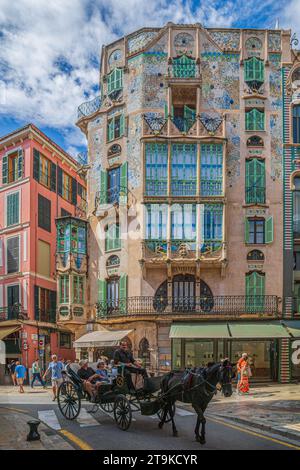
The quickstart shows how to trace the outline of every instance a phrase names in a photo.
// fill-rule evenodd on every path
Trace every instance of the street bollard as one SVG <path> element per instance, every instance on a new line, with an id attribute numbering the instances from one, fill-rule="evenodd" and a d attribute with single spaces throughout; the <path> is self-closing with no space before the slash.
<path id="1" fill-rule="evenodd" d="M 35 441 L 40 440 L 40 435 L 38 432 L 38 427 L 40 423 L 40 421 L 38 420 L 32 420 L 27 422 L 30 428 L 29 434 L 27 436 L 27 441 Z"/>

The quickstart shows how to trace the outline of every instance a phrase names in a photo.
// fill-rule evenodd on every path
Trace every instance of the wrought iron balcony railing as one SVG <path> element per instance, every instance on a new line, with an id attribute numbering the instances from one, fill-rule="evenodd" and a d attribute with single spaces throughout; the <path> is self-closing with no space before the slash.
<path id="1" fill-rule="evenodd" d="M 35 321 L 37 321 L 47 323 L 56 323 L 56 309 L 50 309 L 46 310 L 42 309 L 35 309 L 34 316 Z"/>
<path id="2" fill-rule="evenodd" d="M 93 99 L 93 100 L 82 103 L 78 108 L 78 119 L 81 119 L 82 117 L 86 117 L 94 113 L 100 109 L 101 105 L 101 97 L 99 96 Z"/>
<path id="3" fill-rule="evenodd" d="M 253 186 L 249 188 L 246 187 L 245 192 L 245 196 L 246 204 L 263 204 L 265 203 L 265 199 L 266 191 L 265 187 L 253 187 Z"/>
<path id="4" fill-rule="evenodd" d="M 184 55 L 180 57 L 173 59 L 171 66 L 169 68 L 169 75 L 174 78 L 183 78 L 185 79 L 190 78 L 194 78 L 198 76 L 199 67 L 197 66 L 196 61 L 195 59 L 188 57 Z"/>
<path id="5" fill-rule="evenodd" d="M 118 204 L 123 202 L 127 197 L 128 193 L 128 189 L 124 187 L 120 186 L 116 186 L 116 187 L 109 188 L 105 191 L 101 190 L 96 192 L 95 199 L 95 203 L 96 209 L 99 205 L 104 204 Z"/>
<path id="6" fill-rule="evenodd" d="M 208 240 L 197 243 L 195 239 L 185 240 L 181 239 L 177 240 L 150 239 L 152 240 L 144 240 L 142 244 L 143 248 L 143 258 L 146 259 L 160 258 L 165 259 L 189 258 L 187 259 L 205 258 L 220 256 L 220 251 L 221 249 L 225 250 L 225 243 L 221 240 Z"/>
<path id="7" fill-rule="evenodd" d="M 187 133 L 193 126 L 196 122 L 196 116 L 194 119 L 190 118 L 186 118 L 178 116 L 172 118 L 172 122 L 181 133 Z"/>
<path id="8" fill-rule="evenodd" d="M 28 319 L 28 315 L 27 311 L 22 308 L 21 304 L 17 304 L 17 303 L 12 306 L 1 307 L 0 310 L 0 321 L 15 320 L 24 320 Z"/>
<path id="9" fill-rule="evenodd" d="M 257 315 L 264 316 L 278 317 L 280 313 L 279 306 L 279 298 L 276 296 L 269 295 L 265 296 L 232 296 L 200 297 L 161 297 L 157 296 L 153 297 L 131 297 L 126 299 L 112 300 L 104 302 L 98 302 L 96 305 L 98 318 L 102 318 L 124 316 L 132 316 L 136 317 L 148 315 L 165 315 L 170 317 L 178 315 L 190 315 L 195 317 L 199 316 L 236 317 Z"/>
<path id="10" fill-rule="evenodd" d="M 223 194 L 223 183 L 222 179 L 218 180 L 202 180 L 201 178 L 201 196 L 206 197 L 218 196 L 222 196 Z"/>

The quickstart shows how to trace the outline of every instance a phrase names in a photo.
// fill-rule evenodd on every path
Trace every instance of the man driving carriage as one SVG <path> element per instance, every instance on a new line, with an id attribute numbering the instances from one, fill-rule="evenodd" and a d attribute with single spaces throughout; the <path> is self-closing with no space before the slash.
<path id="1" fill-rule="evenodd" d="M 121 341 L 118 349 L 114 353 L 113 359 L 116 366 L 120 365 L 124 365 L 124 374 L 127 386 L 130 392 L 135 392 L 135 388 L 132 381 L 131 373 L 136 374 L 140 374 L 144 378 L 149 377 L 145 368 L 141 367 L 140 363 L 136 360 L 134 358 L 130 350 L 129 350 L 127 341 Z"/>

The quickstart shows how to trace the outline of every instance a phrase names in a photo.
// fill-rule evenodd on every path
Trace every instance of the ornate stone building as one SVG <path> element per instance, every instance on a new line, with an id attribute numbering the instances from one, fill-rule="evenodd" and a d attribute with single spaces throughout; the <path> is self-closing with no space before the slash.
<path id="1" fill-rule="evenodd" d="M 142 356 L 153 370 L 199 365 L 229 356 L 234 362 L 245 349 L 252 356 L 255 377 L 263 379 L 289 380 L 289 360 L 285 351 L 291 335 L 280 317 L 285 314 L 282 301 L 283 267 L 282 257 L 283 247 L 283 179 L 282 152 L 283 142 L 282 75 L 292 60 L 290 31 L 273 30 L 207 29 L 200 25 L 177 25 L 169 23 L 162 28 L 144 28 L 103 48 L 101 60 L 100 97 L 79 107 L 78 125 L 87 137 L 89 150 L 88 183 L 89 260 L 88 267 L 89 331 L 103 328 L 130 331 L 129 337 L 135 354 Z"/>

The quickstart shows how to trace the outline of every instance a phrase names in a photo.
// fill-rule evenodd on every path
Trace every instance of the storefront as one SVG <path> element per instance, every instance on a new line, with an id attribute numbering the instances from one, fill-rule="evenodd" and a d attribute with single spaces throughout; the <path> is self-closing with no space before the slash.
<path id="1" fill-rule="evenodd" d="M 279 340 L 285 338 L 292 338 L 286 327 L 279 322 L 259 323 L 233 323 L 219 323 L 173 324 L 171 328 L 170 335 L 172 342 L 172 367 L 177 368 L 206 366 L 209 362 L 218 362 L 226 357 L 230 358 L 232 363 L 236 363 L 241 356 L 243 352 L 247 352 L 249 356 L 254 380 L 271 380 L 276 381 L 278 378 Z"/>

